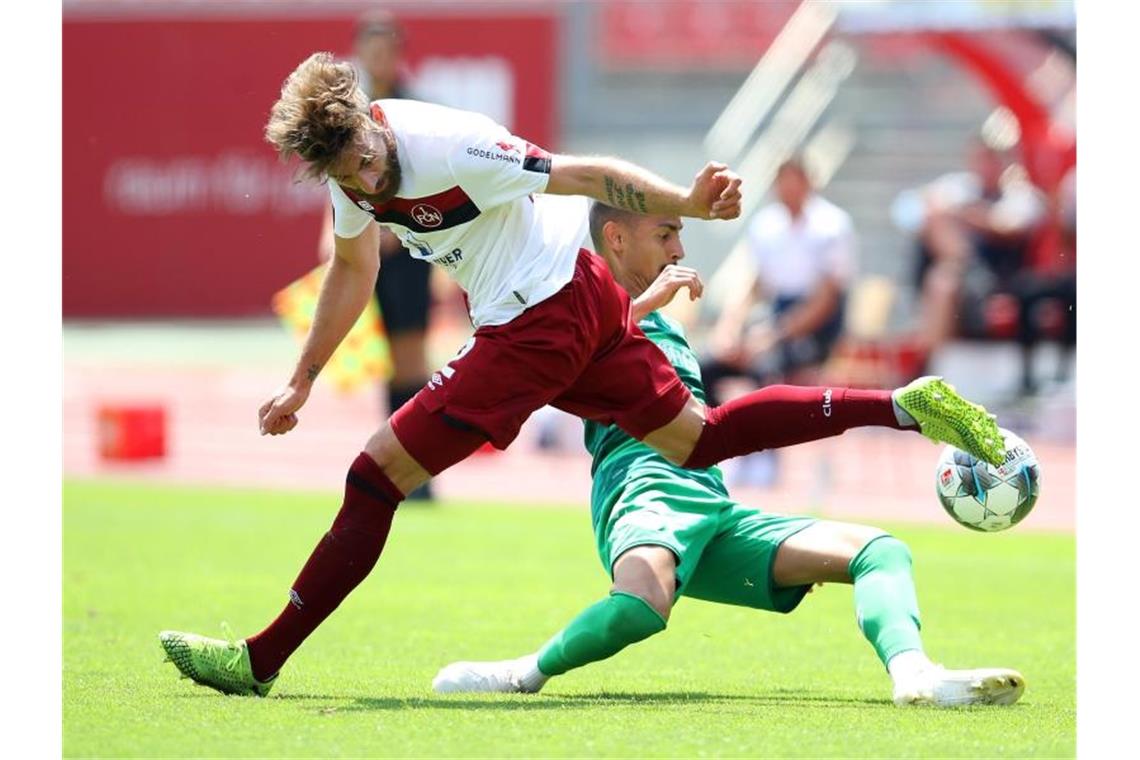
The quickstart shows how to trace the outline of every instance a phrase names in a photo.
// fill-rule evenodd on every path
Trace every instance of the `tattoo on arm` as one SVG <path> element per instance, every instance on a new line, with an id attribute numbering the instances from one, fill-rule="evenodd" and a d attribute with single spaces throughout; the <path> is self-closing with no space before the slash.
<path id="1" fill-rule="evenodd" d="M 615 207 L 639 213 L 648 213 L 645 195 L 644 191 L 627 182 L 624 188 L 617 183 L 613 177 L 605 174 L 604 179 L 606 194 L 610 204 Z"/>
<path id="2" fill-rule="evenodd" d="M 307 373 L 307 377 L 310 382 L 314 382 L 318 376 L 322 368 L 319 364 L 313 364 L 308 367 Z"/>

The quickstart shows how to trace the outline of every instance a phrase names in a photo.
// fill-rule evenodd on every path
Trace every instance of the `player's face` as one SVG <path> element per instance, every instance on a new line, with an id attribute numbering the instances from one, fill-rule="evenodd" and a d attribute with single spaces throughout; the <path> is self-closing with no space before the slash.
<path id="1" fill-rule="evenodd" d="M 390 131 L 381 125 L 375 125 L 356 143 L 345 149 L 340 158 L 329 167 L 328 177 L 343 188 L 350 190 L 376 205 L 386 203 L 396 195 L 400 185 L 401 171 L 396 152 L 395 140 Z"/>
<path id="2" fill-rule="evenodd" d="M 683 224 L 678 216 L 639 216 L 629 224 L 629 236 L 622 259 L 622 264 L 628 274 L 644 288 L 654 281 L 666 266 L 677 263 L 684 258 L 685 254 L 680 235 Z"/>

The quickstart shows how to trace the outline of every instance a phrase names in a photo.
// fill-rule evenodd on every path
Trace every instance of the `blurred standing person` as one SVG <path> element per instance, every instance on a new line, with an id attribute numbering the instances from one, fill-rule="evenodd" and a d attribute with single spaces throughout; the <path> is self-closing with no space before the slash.
<path id="1" fill-rule="evenodd" d="M 969 170 L 945 175 L 918 191 L 908 191 L 897 199 L 892 210 L 898 225 L 918 231 L 918 256 L 915 283 L 919 293 L 921 314 L 916 344 L 922 361 L 913 374 L 922 374 L 933 352 L 966 325 L 971 316 L 980 314 L 982 301 L 995 291 L 1006 288 L 1027 263 L 1030 245 L 1046 210 L 1039 190 L 1016 172 L 1007 171 L 1013 167 L 1006 155 L 978 138 L 969 145 Z"/>
<path id="2" fill-rule="evenodd" d="M 725 306 L 711 335 L 711 350 L 701 367 L 711 405 L 722 403 L 716 385 L 728 377 L 745 377 L 761 385 L 782 379 L 795 370 L 817 365 L 826 360 L 842 329 L 846 294 L 856 266 L 856 241 L 851 215 L 815 192 L 802 159 L 794 156 L 779 166 L 774 185 L 777 201 L 761 208 L 749 225 L 747 243 L 756 273 L 751 286 Z M 764 297 L 771 301 L 772 320 L 750 325 L 748 316 L 757 300 Z"/>
<path id="3" fill-rule="evenodd" d="M 375 290 L 388 336 L 394 375 L 385 387 L 387 414 L 391 414 L 412 398 L 426 383 L 429 375 L 426 338 L 431 300 L 431 263 L 410 256 L 395 235 L 385 229 L 381 230 L 380 248 L 384 274 L 376 280 Z M 378 10 L 366 13 L 358 19 L 355 37 L 353 64 L 357 71 L 359 86 L 369 101 L 393 98 L 407 99 L 412 96 L 405 84 L 403 54 L 404 34 L 390 12 Z M 322 262 L 330 261 L 334 250 L 333 214 L 331 205 L 325 209 L 319 245 L 319 255 Z M 409 494 L 408 500 L 432 500 L 430 481 Z"/>

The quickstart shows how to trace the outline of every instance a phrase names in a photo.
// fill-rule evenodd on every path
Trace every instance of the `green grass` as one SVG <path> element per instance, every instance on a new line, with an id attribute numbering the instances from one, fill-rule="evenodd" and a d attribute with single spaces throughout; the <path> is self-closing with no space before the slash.
<path id="1" fill-rule="evenodd" d="M 951 667 L 997 665 L 1021 668 L 1030 685 L 1014 708 L 896 709 L 890 702 L 889 680 L 855 626 L 850 587 L 826 585 L 789 617 L 681 600 L 667 631 L 616 656 L 552 681 L 541 695 L 435 696 L 429 684 L 439 667 L 455 659 L 500 659 L 533 651 L 576 612 L 605 593 L 608 583 L 596 558 L 586 509 L 530 509 L 450 502 L 433 508 L 402 507 L 380 566 L 289 662 L 270 699 L 225 697 L 177 678 L 173 665 L 163 663 L 156 632 L 167 627 L 218 636 L 223 620 L 240 636 L 257 631 L 280 610 L 293 577 L 337 509 L 336 496 L 72 482 L 64 490 L 64 756 L 637 756 L 1073 756 L 1075 752 L 1075 581 L 1073 536 L 1015 531 L 997 535 L 895 526 L 913 550 L 928 653 Z"/>

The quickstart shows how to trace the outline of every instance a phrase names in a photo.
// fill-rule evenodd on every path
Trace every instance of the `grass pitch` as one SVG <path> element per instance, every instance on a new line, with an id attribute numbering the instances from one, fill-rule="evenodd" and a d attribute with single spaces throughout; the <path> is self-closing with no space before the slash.
<path id="1" fill-rule="evenodd" d="M 1075 570 L 1073 536 L 1018 531 L 985 536 L 958 529 L 895 528 L 913 550 L 927 652 L 950 667 L 997 665 L 1019 668 L 1029 681 L 1023 700 L 1013 708 L 897 709 L 890 702 L 890 681 L 855 625 L 850 586 L 828 585 L 808 597 L 797 611 L 785 617 L 682 599 L 666 632 L 602 662 L 554 679 L 540 695 L 436 696 L 429 683 L 440 666 L 457 659 L 501 659 L 531 652 L 582 608 L 605 594 L 608 583 L 594 552 L 587 508 L 532 509 L 458 503 L 401 508 L 387 550 L 372 575 L 289 662 L 269 699 L 226 697 L 178 678 L 173 665 L 163 663 L 156 633 L 165 627 L 219 636 L 224 620 L 239 637 L 257 631 L 281 609 L 292 579 L 339 507 L 339 496 L 74 482 L 64 490 L 64 756 L 853 756 L 1073 756 L 1075 752 Z"/>

